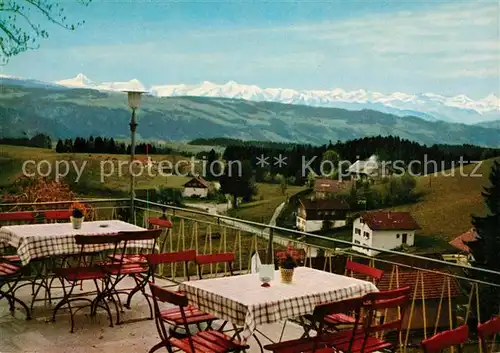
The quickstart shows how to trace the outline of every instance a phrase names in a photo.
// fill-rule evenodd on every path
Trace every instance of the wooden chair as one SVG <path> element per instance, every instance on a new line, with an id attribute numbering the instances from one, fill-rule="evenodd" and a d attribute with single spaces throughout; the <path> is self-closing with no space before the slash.
<path id="1" fill-rule="evenodd" d="M 493 337 L 500 332 L 500 316 L 497 316 L 481 324 L 479 324 L 477 328 L 482 347 L 484 352 L 487 353 L 488 351 L 487 339 Z M 493 346 L 491 349 L 491 353 L 493 353 Z"/>
<path id="2" fill-rule="evenodd" d="M 195 260 L 198 267 L 198 274 L 200 279 L 202 279 L 203 271 L 203 265 L 223 264 L 227 264 L 229 271 L 230 276 L 234 275 L 232 264 L 235 260 L 235 256 L 234 253 L 217 253 L 215 254 L 201 255 L 197 255 Z"/>
<path id="3" fill-rule="evenodd" d="M 373 281 L 376 286 L 379 282 L 385 273 L 382 270 L 352 261 L 348 259 L 346 263 L 345 270 L 345 276 L 349 273 L 352 275 L 356 274 L 365 276 Z M 355 317 L 351 314 L 344 312 L 340 313 L 336 313 L 325 317 L 325 321 L 330 327 L 335 328 L 341 325 L 353 325 L 355 321 Z"/>
<path id="4" fill-rule="evenodd" d="M 86 301 L 91 309 L 91 316 L 94 316 L 98 307 L 105 309 L 108 315 L 110 323 L 110 327 L 113 327 L 113 320 L 110 308 L 106 299 L 107 296 L 103 296 L 103 290 L 99 287 L 100 282 L 106 282 L 106 276 L 105 267 L 94 262 L 95 250 L 95 246 L 110 245 L 113 247 L 113 252 L 117 251 L 119 245 L 122 241 L 122 237 L 118 235 L 91 235 L 87 236 L 81 235 L 75 235 L 75 243 L 81 247 L 76 266 L 56 268 L 54 272 L 59 279 L 63 290 L 64 296 L 54 308 L 53 312 L 52 321 L 55 321 L 58 310 L 67 304 L 70 314 L 71 327 L 70 332 L 74 333 L 74 316 L 76 312 L 85 306 L 76 308 L 71 304 L 78 301 Z M 77 296 L 74 290 L 82 281 L 93 281 L 96 288 L 97 295 L 94 299 L 90 299 L 85 296 Z M 110 297 L 114 304 L 118 313 L 118 307 L 113 297 Z M 87 248 L 91 248 L 91 251 L 87 252 Z"/>
<path id="5" fill-rule="evenodd" d="M 340 311 L 347 310 L 354 312 L 357 319 L 360 317 L 360 311 L 363 301 L 361 297 L 336 302 L 323 304 L 316 306 L 312 315 L 312 329 L 316 330 L 317 335 L 312 337 L 302 337 L 298 339 L 276 343 L 264 346 L 264 349 L 277 353 L 312 353 L 316 352 L 327 353 L 332 353 L 336 352 L 334 348 L 331 348 L 330 343 L 332 339 L 332 335 L 326 332 L 325 317 Z M 355 320 L 355 324 L 351 328 L 335 333 L 336 340 L 349 343 L 348 345 L 353 343 L 357 333 L 359 320 Z"/>
<path id="6" fill-rule="evenodd" d="M 51 222 L 55 222 L 64 220 L 65 221 L 69 221 L 71 216 L 72 216 L 72 211 L 70 210 L 46 210 L 48 211 L 43 211 L 44 217 L 47 221 Z"/>
<path id="7" fill-rule="evenodd" d="M 444 331 L 422 341 L 422 346 L 424 353 L 439 353 L 446 349 L 454 346 L 458 346 L 458 352 L 461 353 L 462 349 L 461 345 L 467 342 L 469 334 L 469 328 L 466 324 L 455 329 Z"/>
<path id="8" fill-rule="evenodd" d="M 18 212 L 6 212 L 0 213 L 0 226 L 4 225 L 8 225 L 27 224 L 34 223 L 35 219 L 35 213 L 30 211 L 20 211 Z M 15 254 L 5 255 L 0 256 L 0 259 L 10 262 L 17 263 L 21 262 L 19 255 Z"/>
<path id="9" fill-rule="evenodd" d="M 368 315 L 363 321 L 363 329 L 357 331 L 356 336 L 353 342 L 348 341 L 342 333 L 338 334 L 332 334 L 330 343 L 336 350 L 348 353 L 369 353 L 379 351 L 386 349 L 396 349 L 393 343 L 384 339 L 381 335 L 391 330 L 396 332 L 398 336 L 401 331 L 402 325 L 402 321 L 409 299 L 410 287 L 405 287 L 392 290 L 379 292 L 375 292 L 368 294 L 363 297 L 363 303 L 360 309 Z M 400 315 L 394 314 L 398 318 L 391 321 L 377 322 L 377 312 L 387 310 L 396 312 L 400 311 Z"/>
<path id="10" fill-rule="evenodd" d="M 133 243 L 139 241 L 152 241 L 152 245 L 150 249 L 150 253 L 154 253 L 157 240 L 162 233 L 162 229 L 151 229 L 147 230 L 119 232 L 119 237 L 122 243 L 119 249 L 117 249 L 109 256 L 110 260 L 100 263 L 107 275 L 107 284 L 106 288 L 103 292 L 102 296 L 111 296 L 115 295 L 119 306 L 122 307 L 121 301 L 119 295 L 122 294 L 127 294 L 126 308 L 130 309 L 131 300 L 136 293 L 141 292 L 147 301 L 150 311 L 150 318 L 153 319 L 153 307 L 145 290 L 151 272 L 150 272 L 146 257 L 148 253 L 147 247 L 141 247 L 145 253 L 135 254 L 137 261 L 133 261 L 133 257 L 127 257 L 127 248 Z M 135 282 L 135 287 L 126 289 L 119 289 L 118 286 L 126 277 L 131 277 Z M 117 310 L 117 324 L 121 324 L 119 312 Z"/>
<path id="11" fill-rule="evenodd" d="M 156 285 L 151 282 L 149 284 L 153 299 L 155 310 L 155 318 L 156 324 L 161 341 L 150 349 L 149 353 L 151 353 L 161 348 L 166 348 L 170 353 L 175 348 L 187 353 L 213 353 L 242 352 L 249 348 L 248 345 L 232 338 L 219 331 L 212 330 L 200 331 L 195 334 L 191 334 L 189 328 L 190 321 L 186 313 L 189 309 L 187 297 L 180 293 L 174 292 Z M 177 306 L 180 314 L 178 321 L 184 326 L 186 333 L 186 338 L 176 338 L 169 335 L 165 326 L 165 321 L 160 308 L 159 302 L 172 304 Z"/>
<path id="12" fill-rule="evenodd" d="M 28 307 L 23 301 L 16 297 L 15 292 L 19 287 L 17 286 L 22 277 L 21 267 L 11 262 L 5 260 L 0 257 L 0 299 L 6 298 L 9 303 L 9 308 L 12 313 L 15 309 L 15 303 L 17 303 L 23 307 L 26 313 L 26 319 L 29 320 L 31 319 L 31 313 Z M 2 289 L 5 285 L 6 289 Z"/>

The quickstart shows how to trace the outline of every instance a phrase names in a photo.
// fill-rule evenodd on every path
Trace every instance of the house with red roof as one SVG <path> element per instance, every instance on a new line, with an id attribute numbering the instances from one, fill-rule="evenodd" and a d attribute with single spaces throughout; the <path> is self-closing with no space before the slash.
<path id="1" fill-rule="evenodd" d="M 200 176 L 193 176 L 187 182 L 183 184 L 183 189 L 182 193 L 183 197 L 192 197 L 207 198 L 210 184 Z"/>
<path id="2" fill-rule="evenodd" d="M 330 197 L 328 196 L 333 196 L 340 193 L 344 193 L 349 192 L 353 184 L 352 181 L 345 181 L 329 179 L 321 178 L 315 180 L 314 187 L 315 198 L 322 199 Z"/>
<path id="3" fill-rule="evenodd" d="M 376 256 L 379 252 L 377 251 L 356 246 L 358 244 L 388 250 L 396 249 L 404 245 L 413 246 L 415 238 L 415 232 L 421 228 L 409 212 L 376 211 L 374 212 L 366 212 L 362 213 L 354 220 L 353 225 L 352 241 L 355 245 L 351 246 L 353 250 L 372 256 Z"/>

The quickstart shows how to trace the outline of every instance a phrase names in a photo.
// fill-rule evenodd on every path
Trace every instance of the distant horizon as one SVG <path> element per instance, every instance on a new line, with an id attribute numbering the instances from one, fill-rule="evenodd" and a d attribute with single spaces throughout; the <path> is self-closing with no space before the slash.
<path id="1" fill-rule="evenodd" d="M 444 96 L 464 95 L 478 100 L 491 94 L 500 95 L 500 35 L 500 4 L 492 1 L 462 1 L 458 0 L 414 1 L 387 0 L 355 1 L 332 0 L 328 2 L 284 1 L 277 3 L 223 1 L 217 2 L 146 2 L 138 0 L 117 3 L 103 0 L 93 0 L 88 7 L 79 6 L 76 2 L 64 3 L 69 22 L 86 21 L 83 26 L 74 31 L 67 31 L 40 17 L 40 23 L 49 33 L 49 39 L 40 39 L 40 48 L 19 54 L 0 68 L 0 73 L 52 82 L 72 77 L 80 71 L 97 82 L 124 82 L 137 77 L 145 86 L 175 84 L 197 84 L 204 81 L 217 82 L 233 81 L 261 87 L 277 87 L 298 90 L 331 90 L 338 88 L 348 91 L 360 89 L 373 92 L 434 92 Z"/>
<path id="2" fill-rule="evenodd" d="M 330 89 L 299 89 L 287 87 L 265 87 L 250 83 L 242 82 L 238 82 L 234 80 L 222 81 L 214 81 L 204 80 L 197 82 L 193 82 L 187 83 L 183 82 L 160 84 L 144 85 L 140 79 L 136 77 L 126 81 L 112 81 L 114 80 L 98 81 L 82 72 L 78 72 L 74 76 L 47 81 L 36 77 L 25 77 L 13 75 L 6 73 L 0 73 L 0 78 L 4 77 L 6 78 L 32 80 L 48 83 L 62 85 L 57 82 L 74 79 L 81 75 L 93 82 L 97 84 L 108 83 L 128 83 L 132 81 L 137 81 L 142 84 L 145 89 L 150 88 L 164 86 L 174 87 L 175 86 L 198 86 L 206 83 L 221 86 L 231 83 L 243 86 L 256 86 L 263 90 L 270 89 L 290 89 L 298 92 L 313 91 L 319 92 L 324 91 L 331 92 L 337 90 L 342 90 L 346 92 L 364 91 L 368 93 L 379 93 L 387 95 L 395 94 L 399 93 L 408 94 L 416 96 L 428 94 L 436 94 L 447 98 L 451 98 L 464 95 L 469 98 L 473 98 L 463 93 L 461 93 L 454 95 L 446 95 L 439 92 L 417 92 L 385 91 L 385 92 L 369 90 L 361 87 L 350 90 L 340 87 L 334 87 Z M 499 91 L 487 93 L 486 95 L 473 100 L 482 100 L 492 96 L 500 100 L 500 87 Z M 70 86 L 64 86 L 70 88 Z M 79 88 L 75 86 L 74 88 Z"/>

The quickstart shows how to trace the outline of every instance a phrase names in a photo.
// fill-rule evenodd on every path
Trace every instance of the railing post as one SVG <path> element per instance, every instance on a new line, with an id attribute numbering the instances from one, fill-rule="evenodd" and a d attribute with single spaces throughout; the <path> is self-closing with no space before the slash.
<path id="1" fill-rule="evenodd" d="M 268 248 L 267 250 L 266 263 L 268 264 L 272 264 L 274 263 L 273 244 L 273 233 L 274 229 L 270 227 L 269 232 Z"/>

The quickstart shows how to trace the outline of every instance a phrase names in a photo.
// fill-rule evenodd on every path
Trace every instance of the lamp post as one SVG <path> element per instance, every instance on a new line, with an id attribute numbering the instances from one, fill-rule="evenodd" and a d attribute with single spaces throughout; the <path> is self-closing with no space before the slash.
<path id="1" fill-rule="evenodd" d="M 145 92 L 141 91 L 135 91 L 131 90 L 129 91 L 125 91 L 128 95 L 128 104 L 132 111 L 131 119 L 130 124 L 131 139 L 130 162 L 130 166 L 129 170 L 131 175 L 130 176 L 130 221 L 132 222 L 134 218 L 134 209 L 135 187 L 135 176 L 131 169 L 131 167 L 135 159 L 135 134 L 137 125 L 136 120 L 136 111 L 139 107 L 141 102 L 141 95 Z"/>

